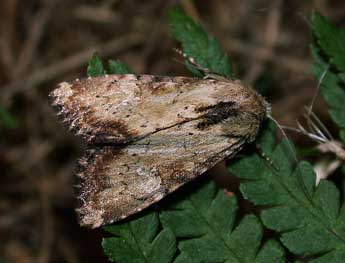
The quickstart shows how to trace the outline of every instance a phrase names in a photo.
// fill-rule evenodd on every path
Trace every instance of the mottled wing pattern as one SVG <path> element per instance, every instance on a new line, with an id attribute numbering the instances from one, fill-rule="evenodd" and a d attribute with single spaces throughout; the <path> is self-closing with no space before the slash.
<path id="1" fill-rule="evenodd" d="M 125 75 L 109 75 L 102 77 L 91 78 L 62 83 L 50 95 L 52 99 L 52 104 L 72 131 L 82 136 L 90 143 L 127 143 L 162 129 L 181 123 L 201 117 L 221 101 L 235 103 L 234 107 L 247 107 L 249 102 L 250 107 L 256 107 L 261 110 L 260 100 L 255 106 L 257 94 L 252 89 L 247 88 L 236 82 L 221 82 L 211 79 L 205 80 L 187 77 L 164 77 L 148 75 L 138 75 L 129 74 Z"/>
<path id="2" fill-rule="evenodd" d="M 79 207 L 77 208 L 80 224 L 93 228 L 122 219 L 145 208 L 161 199 L 165 196 L 212 167 L 221 160 L 236 153 L 244 142 L 244 138 L 238 137 L 229 138 L 220 134 L 221 130 L 214 127 L 213 132 L 205 131 L 195 131 L 196 120 L 171 129 L 159 131 L 153 135 L 121 148 L 107 147 L 90 150 L 86 156 L 80 160 L 79 170 L 77 174 L 80 179 Z"/>
<path id="3" fill-rule="evenodd" d="M 83 136 L 89 144 L 90 149 L 80 161 L 77 174 L 80 179 L 78 196 L 79 204 L 77 211 L 81 225 L 95 227 L 120 220 L 145 208 L 212 167 L 226 157 L 234 155 L 245 142 L 251 141 L 255 138 L 261 122 L 266 115 L 268 106 L 264 99 L 251 89 L 235 81 L 204 80 L 185 77 L 160 77 L 148 75 L 110 75 L 106 76 L 62 83 L 51 94 L 53 106 L 68 124 L 71 130 Z"/>

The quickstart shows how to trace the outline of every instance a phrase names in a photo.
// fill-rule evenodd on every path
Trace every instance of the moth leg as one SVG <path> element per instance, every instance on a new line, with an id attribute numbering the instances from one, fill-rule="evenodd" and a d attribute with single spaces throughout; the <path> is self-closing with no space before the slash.
<path id="1" fill-rule="evenodd" d="M 204 75 L 204 79 L 213 79 L 219 81 L 228 82 L 230 82 L 233 81 L 228 78 L 220 74 L 210 72 L 208 73 L 204 72 L 205 76 Z"/>

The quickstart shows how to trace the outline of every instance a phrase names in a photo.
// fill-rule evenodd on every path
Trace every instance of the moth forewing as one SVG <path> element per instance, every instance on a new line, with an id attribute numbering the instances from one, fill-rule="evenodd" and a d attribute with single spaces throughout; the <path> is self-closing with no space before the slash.
<path id="1" fill-rule="evenodd" d="M 235 81 L 222 82 L 211 79 L 201 79 L 186 77 L 164 77 L 148 75 L 129 75 L 115 75 L 77 80 L 70 83 L 62 83 L 51 94 L 53 105 L 68 124 L 71 130 L 82 136 L 90 143 L 104 143 L 119 144 L 135 140 L 162 129 L 192 120 L 201 118 L 206 114 L 212 111 L 220 103 L 224 103 L 222 108 L 231 114 L 230 110 L 237 111 L 246 111 L 251 112 L 261 118 L 265 115 L 266 104 L 262 98 L 253 90 L 242 85 Z"/>
<path id="2" fill-rule="evenodd" d="M 77 174 L 80 179 L 78 198 L 80 202 L 77 211 L 81 225 L 96 227 L 120 220 L 147 207 L 214 166 L 224 158 L 234 155 L 245 142 L 252 141 L 258 132 L 261 121 L 266 117 L 268 105 L 264 99 L 253 90 L 235 81 L 218 81 L 211 79 L 200 79 L 185 77 L 165 77 L 146 75 L 110 75 L 105 77 L 90 78 L 62 84 L 51 93 L 53 100 L 52 104 L 66 120 L 71 129 L 85 138 L 89 144 L 90 150 L 80 161 Z"/>

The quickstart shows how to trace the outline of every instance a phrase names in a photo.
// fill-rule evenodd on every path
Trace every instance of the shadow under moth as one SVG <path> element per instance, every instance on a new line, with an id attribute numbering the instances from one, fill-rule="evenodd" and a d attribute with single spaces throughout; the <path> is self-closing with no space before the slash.
<path id="1" fill-rule="evenodd" d="M 234 156 L 245 143 L 254 140 L 262 121 L 269 113 L 269 104 L 252 89 L 243 85 L 238 81 L 222 81 L 214 79 L 201 79 L 189 77 L 168 77 L 126 74 L 127 75 L 109 75 L 61 83 L 50 95 L 52 99 L 52 105 L 74 133 L 80 135 L 87 141 L 89 149 L 80 160 L 76 174 L 79 179 L 78 188 L 78 206 L 76 210 L 81 225 L 94 228 L 120 220 L 140 211 L 158 201 L 184 184 L 199 176 L 225 158 Z"/>

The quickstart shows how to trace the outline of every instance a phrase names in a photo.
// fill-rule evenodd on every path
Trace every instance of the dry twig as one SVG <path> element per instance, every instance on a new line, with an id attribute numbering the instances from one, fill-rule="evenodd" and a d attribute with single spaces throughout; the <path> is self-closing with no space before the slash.
<path id="1" fill-rule="evenodd" d="M 77 68 L 82 65 L 87 63 L 87 62 L 94 52 L 100 52 L 104 56 L 116 53 L 132 47 L 139 44 L 143 43 L 145 40 L 145 35 L 140 33 L 132 33 L 122 37 L 117 37 L 105 43 L 94 46 L 61 60 L 54 64 L 37 70 L 31 74 L 29 76 L 19 80 L 17 80 L 3 87 L 3 97 L 4 103 L 8 104 L 12 97 L 19 92 L 23 92 L 33 86 L 35 86 L 51 80 L 63 74 L 65 74 Z"/>
<path id="2" fill-rule="evenodd" d="M 12 79 L 19 77 L 26 72 L 28 68 L 31 64 L 33 60 L 37 50 L 37 48 L 44 34 L 48 20 L 51 18 L 56 2 L 55 0 L 46 1 L 46 6 L 42 8 L 42 10 L 36 15 L 28 33 L 28 38 L 24 44 L 12 73 Z"/>

